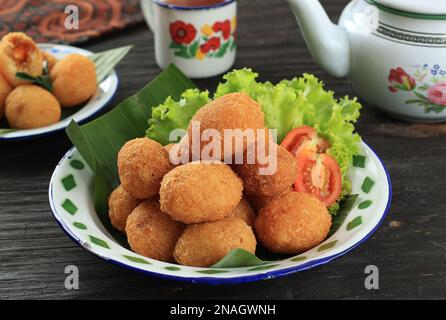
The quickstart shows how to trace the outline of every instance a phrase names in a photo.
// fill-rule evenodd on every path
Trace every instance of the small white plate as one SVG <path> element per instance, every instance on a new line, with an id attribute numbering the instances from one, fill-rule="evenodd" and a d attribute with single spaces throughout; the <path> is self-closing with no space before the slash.
<path id="1" fill-rule="evenodd" d="M 352 183 L 352 194 L 359 194 L 354 206 L 341 226 L 335 233 L 320 245 L 302 254 L 282 260 L 271 262 L 261 266 L 224 269 L 187 267 L 146 258 L 127 249 L 118 242 L 101 222 L 94 208 L 93 190 L 94 182 L 94 175 L 78 151 L 74 148 L 69 151 L 60 162 L 53 173 L 49 188 L 49 201 L 55 218 L 67 235 L 86 250 L 108 261 L 129 269 L 140 271 L 158 277 L 198 283 L 225 284 L 255 281 L 283 276 L 324 264 L 347 253 L 368 239 L 383 221 L 390 206 L 392 194 L 390 178 L 383 162 L 370 147 L 363 143 L 361 152 L 365 157 L 365 168 L 352 167 L 349 172 L 349 177 Z M 364 191 L 362 187 L 364 182 L 368 178 L 375 182 L 372 188 Z"/>
<path id="2" fill-rule="evenodd" d="M 0 141 L 5 140 L 25 140 L 32 139 L 52 134 L 65 129 L 73 119 L 78 123 L 84 123 L 104 108 L 110 102 L 117 90 L 119 80 L 115 71 L 113 71 L 106 79 L 99 84 L 98 89 L 94 96 L 81 108 L 77 110 L 71 115 L 63 119 L 59 122 L 50 126 L 35 129 L 11 131 L 11 132 L 0 134 Z M 89 56 L 93 54 L 92 52 L 82 49 L 70 46 L 51 44 L 38 44 L 39 48 L 54 55 L 56 58 L 60 59 L 69 54 L 79 54 Z"/>

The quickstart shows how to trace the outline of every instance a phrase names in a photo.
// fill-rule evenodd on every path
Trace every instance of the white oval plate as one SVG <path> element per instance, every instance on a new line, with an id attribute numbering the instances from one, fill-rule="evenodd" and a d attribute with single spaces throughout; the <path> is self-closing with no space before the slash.
<path id="1" fill-rule="evenodd" d="M 99 84 L 98 89 L 94 96 L 83 107 L 73 114 L 63 119 L 59 122 L 50 126 L 35 129 L 11 131 L 11 132 L 0 135 L 0 140 L 26 140 L 44 136 L 63 130 L 67 127 L 72 120 L 74 120 L 78 123 L 83 123 L 95 115 L 107 105 L 116 93 L 119 81 L 118 76 L 114 70 L 106 79 Z M 51 44 L 38 44 L 39 48 L 52 54 L 57 58 L 60 59 L 69 54 L 79 54 L 87 56 L 93 54 L 92 52 L 82 49 L 70 46 Z"/>
<path id="2" fill-rule="evenodd" d="M 248 282 L 278 277 L 304 270 L 327 263 L 334 259 L 347 253 L 365 241 L 379 226 L 384 219 L 390 206 L 392 192 L 390 178 L 383 162 L 370 147 L 362 143 L 362 153 L 366 158 L 365 168 L 351 167 L 349 174 L 352 184 L 352 194 L 360 195 L 353 208 L 340 228 L 329 238 L 317 247 L 299 255 L 257 267 L 248 267 L 225 269 L 201 268 L 189 267 L 166 263 L 144 257 L 133 252 L 123 247 L 113 238 L 100 221 L 95 211 L 92 192 L 94 181 L 93 173 L 75 148 L 71 149 L 60 162 L 53 173 L 49 188 L 49 200 L 55 218 L 67 235 L 86 250 L 110 262 L 135 270 L 159 277 L 199 283 L 219 284 Z M 375 183 L 370 192 L 366 194 L 361 188 L 364 181 L 367 177 L 371 178 Z M 372 201 L 367 208 L 361 209 L 357 206 L 365 201 Z"/>

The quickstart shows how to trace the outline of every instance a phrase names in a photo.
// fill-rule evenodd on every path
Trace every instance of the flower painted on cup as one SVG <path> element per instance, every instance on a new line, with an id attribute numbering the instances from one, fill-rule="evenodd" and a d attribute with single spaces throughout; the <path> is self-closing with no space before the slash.
<path id="1" fill-rule="evenodd" d="M 177 21 L 175 22 L 170 24 L 170 33 L 173 41 L 177 44 L 189 44 L 196 38 L 197 32 L 196 28 L 191 24 L 186 24 L 185 22 L 181 21 Z"/>
<path id="2" fill-rule="evenodd" d="M 169 47 L 173 50 L 173 55 L 184 59 L 196 59 L 201 61 L 207 58 L 223 58 L 227 53 L 236 50 L 236 16 L 231 19 L 204 24 L 200 26 L 194 26 L 193 24 L 180 20 L 170 23 L 170 33 L 172 41 Z"/>
<path id="3" fill-rule="evenodd" d="M 405 70 L 400 67 L 399 67 L 395 69 L 391 69 L 390 73 L 388 77 L 389 85 L 389 90 L 394 93 L 398 92 L 399 90 L 406 91 L 411 91 L 416 87 L 416 83 L 414 78 L 407 74 Z"/>
<path id="4" fill-rule="evenodd" d="M 205 59 L 206 56 L 207 55 L 200 50 L 197 50 L 196 55 L 195 54 L 196 59 L 200 60 L 201 61 Z"/>
<path id="5" fill-rule="evenodd" d="M 212 27 L 208 24 L 205 24 L 201 29 L 202 34 L 207 37 L 208 37 L 212 36 L 214 32 Z"/>
<path id="6" fill-rule="evenodd" d="M 201 52 L 205 54 L 206 54 L 211 51 L 215 51 L 219 49 L 221 45 L 221 41 L 220 38 L 216 37 L 212 37 L 204 44 L 200 47 Z"/>
<path id="7" fill-rule="evenodd" d="M 226 20 L 222 22 L 218 22 L 214 23 L 213 27 L 213 31 L 216 32 L 222 32 L 223 38 L 224 40 L 228 40 L 231 34 L 231 24 L 230 20 Z"/>
<path id="8" fill-rule="evenodd" d="M 428 100 L 434 103 L 439 105 L 446 106 L 446 81 L 445 81 L 438 83 L 430 87 L 427 92 L 427 96 Z"/>

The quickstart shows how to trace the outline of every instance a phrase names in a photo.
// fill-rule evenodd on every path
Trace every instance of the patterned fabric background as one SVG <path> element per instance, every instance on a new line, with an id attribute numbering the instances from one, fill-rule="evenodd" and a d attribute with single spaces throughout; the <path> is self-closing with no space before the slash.
<path id="1" fill-rule="evenodd" d="M 86 41 L 112 31 L 121 29 L 127 26 L 141 22 L 143 19 L 140 11 L 139 0 L 0 0 L 0 38 L 7 33 L 13 31 L 23 31 L 30 35 L 37 42 L 66 43 L 77 43 Z M 79 30 L 66 30 L 64 26 L 67 15 L 64 11 L 67 5 L 76 5 L 79 9 Z"/>

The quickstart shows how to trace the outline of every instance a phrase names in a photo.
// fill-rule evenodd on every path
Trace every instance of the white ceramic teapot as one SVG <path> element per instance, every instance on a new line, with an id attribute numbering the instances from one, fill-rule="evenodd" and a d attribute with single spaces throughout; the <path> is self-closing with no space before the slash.
<path id="1" fill-rule="evenodd" d="M 296 16 L 308 47 L 316 61 L 328 72 L 337 77 L 348 76 L 355 90 L 367 103 L 395 117 L 415 121 L 433 122 L 446 121 L 446 0 L 355 0 L 349 3 L 342 14 L 338 26 L 332 23 L 318 0 L 287 0 Z"/>

